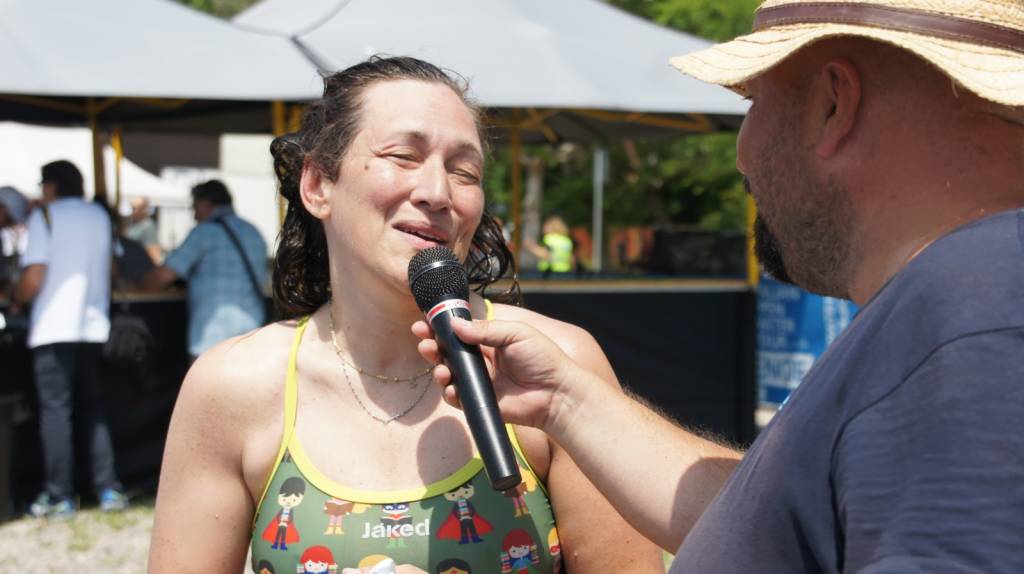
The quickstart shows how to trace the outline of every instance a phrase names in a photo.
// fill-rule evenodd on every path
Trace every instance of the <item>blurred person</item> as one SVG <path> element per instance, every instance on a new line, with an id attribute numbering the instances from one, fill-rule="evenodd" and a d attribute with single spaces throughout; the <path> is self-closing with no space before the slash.
<path id="1" fill-rule="evenodd" d="M 135 197 L 130 200 L 131 211 L 129 218 L 129 224 L 124 228 L 123 236 L 141 245 L 149 256 L 154 265 L 160 265 L 163 256 L 163 252 L 159 244 L 156 223 L 153 218 L 153 211 L 147 198 L 143 197 Z"/>
<path id="2" fill-rule="evenodd" d="M 550 215 L 542 225 L 542 236 L 540 244 L 532 239 L 524 242 L 524 246 L 538 258 L 537 268 L 546 277 L 552 274 L 568 274 L 575 268 L 575 257 L 572 238 L 570 237 L 568 227 L 560 215 Z"/>
<path id="3" fill-rule="evenodd" d="M 5 186 L 0 188 L 0 293 L 5 293 L 14 283 L 18 275 L 20 256 L 24 253 L 27 243 L 27 229 L 24 223 L 28 213 L 29 204 L 26 198 L 13 187 Z"/>
<path id="4" fill-rule="evenodd" d="M 739 453 L 682 430 L 640 404 L 597 385 L 586 364 L 566 354 L 533 327 L 510 322 L 457 322 L 456 333 L 469 344 L 482 344 L 495 365 L 500 408 L 509 421 L 543 428 L 564 448 L 634 526 L 677 554 L 671 572 L 724 573 L 861 572 L 1024 573 L 1024 435 L 1019 430 L 1024 401 L 1024 46 L 1024 4 L 1017 1 L 901 0 L 768 0 L 757 11 L 754 34 L 673 61 L 679 69 L 698 78 L 732 87 L 752 100 L 738 139 L 737 164 L 758 207 L 756 250 L 766 272 L 823 295 L 853 299 L 862 310 L 834 342 L 738 464 Z M 427 324 L 414 325 L 426 358 L 439 359 Z M 439 383 L 451 381 L 444 366 L 435 371 Z M 636 468 L 648 479 L 637 489 Z M 450 386 L 445 398 L 458 400 Z"/>
<path id="5" fill-rule="evenodd" d="M 141 290 L 145 288 L 147 277 L 156 267 L 151 254 L 140 242 L 127 236 L 127 227 L 122 218 L 112 213 L 114 232 L 113 243 L 114 269 L 113 278 L 115 291 L 126 291 Z"/>
<path id="6" fill-rule="evenodd" d="M 210 180 L 194 187 L 191 192 L 196 225 L 178 248 L 169 253 L 163 264 L 148 274 L 144 284 L 150 288 L 165 287 L 180 279 L 187 282 L 189 314 L 188 351 L 193 359 L 220 342 L 262 326 L 266 321 L 263 285 L 267 282 L 266 243 L 256 227 L 235 214 L 230 193 L 220 180 Z"/>
<path id="7" fill-rule="evenodd" d="M 431 64 L 411 58 L 374 58 L 325 78 L 324 97 L 308 105 L 300 133 L 277 138 L 272 145 L 280 191 L 288 204 L 274 267 L 275 304 L 288 319 L 217 346 L 198 359 L 185 380 L 172 419 L 159 488 L 149 567 L 151 572 L 239 571 L 250 546 L 253 565 L 268 561 L 277 572 L 294 571 L 307 550 L 315 548 L 339 568 L 367 568 L 387 557 L 396 559 L 398 573 L 432 573 L 449 557 L 480 573 L 499 572 L 504 539 L 513 531 L 535 544 L 529 569 L 535 574 L 555 573 L 563 556 L 568 570 L 579 574 L 613 572 L 664 572 L 660 551 L 623 522 L 559 446 L 541 431 L 517 427 L 509 430 L 526 481 L 526 488 L 501 494 L 491 487 L 463 416 L 443 402 L 407 325 L 422 315 L 409 289 L 407 271 L 411 258 L 423 248 L 443 244 L 471 262 L 471 283 L 480 290 L 512 269 L 512 257 L 495 221 L 484 211 L 483 173 L 485 150 L 477 109 L 467 100 L 467 87 Z M 586 331 L 511 305 L 492 303 L 473 293 L 471 300 L 475 315 L 526 321 L 551 334 L 558 344 L 603 375 L 594 383 L 620 393 L 606 358 Z M 341 507 L 340 525 L 330 529 Z"/>
<path id="8" fill-rule="evenodd" d="M 38 517 L 67 517 L 75 513 L 73 426 L 87 445 L 93 483 L 102 511 L 122 510 L 127 504 L 115 471 L 113 446 L 98 392 L 98 363 L 102 345 L 107 340 L 110 327 L 108 312 L 110 296 L 111 228 L 109 215 L 101 205 L 85 201 L 81 172 L 68 161 L 60 160 L 42 166 L 43 205 L 30 214 L 27 226 L 28 239 L 13 303 L 15 309 L 31 304 L 28 346 L 31 351 L 38 399 L 46 488 L 30 506 L 29 514 Z"/>

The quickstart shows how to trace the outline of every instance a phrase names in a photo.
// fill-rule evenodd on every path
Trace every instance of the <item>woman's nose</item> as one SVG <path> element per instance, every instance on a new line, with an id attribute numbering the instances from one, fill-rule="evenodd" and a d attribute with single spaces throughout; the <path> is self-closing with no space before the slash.
<path id="1" fill-rule="evenodd" d="M 441 160 L 425 162 L 421 168 L 411 199 L 416 204 L 423 205 L 431 210 L 437 211 L 447 209 L 451 203 L 451 189 L 447 169 Z"/>

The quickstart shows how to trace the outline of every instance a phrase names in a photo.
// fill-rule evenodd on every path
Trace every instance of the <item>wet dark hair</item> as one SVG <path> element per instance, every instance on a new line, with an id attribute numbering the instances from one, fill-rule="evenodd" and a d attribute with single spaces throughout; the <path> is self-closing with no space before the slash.
<path id="1" fill-rule="evenodd" d="M 330 294 L 327 245 L 322 223 L 308 212 L 302 204 L 299 189 L 304 164 L 308 162 L 330 181 L 336 181 L 339 175 L 340 162 L 359 129 L 364 93 L 378 82 L 414 80 L 447 86 L 460 97 L 474 115 L 482 144 L 485 140 L 478 107 L 469 100 L 467 84 L 430 63 L 410 57 L 388 57 L 374 56 L 363 62 L 324 77 L 323 97 L 307 106 L 300 131 L 275 138 L 270 146 L 281 196 L 287 201 L 287 208 L 279 239 L 273 270 L 273 297 L 279 316 L 286 319 L 310 314 L 328 301 Z M 501 227 L 485 209 L 473 237 L 470 252 L 465 263 L 471 287 L 480 294 L 490 285 L 514 269 L 513 255 L 504 240 Z M 507 290 L 487 297 L 498 302 L 520 304 L 519 284 L 513 273 L 511 286 Z"/>
<path id="2" fill-rule="evenodd" d="M 59 197 L 84 197 L 84 189 L 83 176 L 76 166 L 67 160 L 58 160 L 42 166 L 41 171 L 41 178 L 42 182 L 55 184 L 56 188 L 56 195 Z"/>

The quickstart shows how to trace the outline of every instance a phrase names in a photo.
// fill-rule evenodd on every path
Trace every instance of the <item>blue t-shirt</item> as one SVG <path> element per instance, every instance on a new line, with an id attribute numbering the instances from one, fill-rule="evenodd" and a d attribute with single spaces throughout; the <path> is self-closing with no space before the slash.
<path id="1" fill-rule="evenodd" d="M 1024 573 L 1024 210 L 1014 210 L 971 223 L 938 240 L 901 270 L 864 308 L 815 365 L 752 448 L 679 549 L 672 573 L 732 573 L 856 572 L 867 573 Z"/>
<path id="2" fill-rule="evenodd" d="M 183 243 L 166 258 L 165 265 L 187 281 L 189 312 L 188 349 L 191 355 L 196 356 L 223 340 L 245 333 L 261 326 L 265 318 L 264 294 L 256 291 L 238 249 L 216 219 L 221 219 L 234 231 L 261 286 L 267 282 L 266 244 L 259 232 L 253 225 L 236 216 L 229 207 L 221 207 L 211 215 L 210 220 L 199 224 L 192 230 Z"/>

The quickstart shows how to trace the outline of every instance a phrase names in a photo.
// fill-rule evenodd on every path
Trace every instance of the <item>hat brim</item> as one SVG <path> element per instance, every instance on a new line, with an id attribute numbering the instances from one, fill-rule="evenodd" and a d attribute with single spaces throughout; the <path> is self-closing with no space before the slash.
<path id="1" fill-rule="evenodd" d="M 862 26 L 833 24 L 796 24 L 763 30 L 699 51 L 672 58 L 669 62 L 681 72 L 706 82 L 722 85 L 744 94 L 747 82 L 775 66 L 800 49 L 820 39 L 841 36 L 866 37 L 906 49 L 935 65 L 969 90 L 983 98 L 1008 106 L 1024 106 L 1024 54 L 988 46 L 886 29 Z"/>

